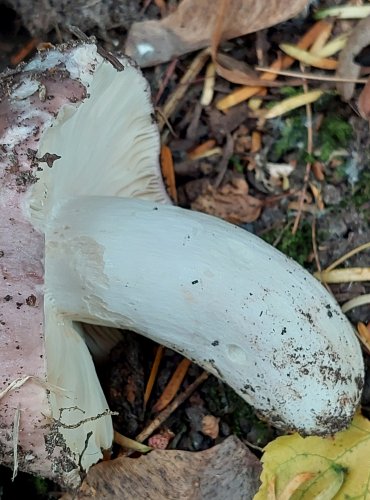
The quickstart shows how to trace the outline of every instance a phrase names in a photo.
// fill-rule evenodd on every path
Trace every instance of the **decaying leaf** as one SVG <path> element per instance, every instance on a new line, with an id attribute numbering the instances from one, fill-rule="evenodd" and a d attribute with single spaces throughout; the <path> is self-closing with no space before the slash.
<path id="1" fill-rule="evenodd" d="M 290 497 L 290 500 L 310 500 L 319 498 L 325 500 L 351 498 L 368 498 L 370 494 L 370 462 L 369 453 L 370 431 L 370 421 L 358 414 L 348 430 L 337 433 L 332 438 L 312 437 L 303 438 L 297 434 L 280 437 L 266 446 L 263 460 L 262 485 L 254 500 L 266 500 L 271 483 L 274 483 L 276 499 L 280 499 L 287 485 L 295 478 L 304 473 L 312 474 L 312 478 L 304 481 Z"/>
<path id="2" fill-rule="evenodd" d="M 218 188 L 216 188 L 210 183 L 208 179 L 201 179 L 189 182 L 186 186 L 186 194 L 191 203 L 191 208 L 195 210 L 216 216 L 235 224 L 241 224 L 251 222 L 255 220 L 259 217 L 263 203 L 258 199 L 248 194 L 248 185 L 243 176 L 233 175 L 229 180 Z"/>
<path id="3" fill-rule="evenodd" d="M 210 46 L 213 32 L 215 28 L 220 3 L 224 1 L 210 2 L 206 0 L 182 0 L 177 9 L 168 16 L 160 20 L 153 20 L 134 23 L 129 32 L 126 47 L 126 53 L 131 56 L 142 66 L 149 66 L 165 62 L 174 57 L 197 50 L 204 47 Z M 257 31 L 279 23 L 296 15 L 307 5 L 308 0 L 260 0 L 256 2 L 252 0 L 229 0 L 224 21 L 222 27 L 222 39 L 225 40 Z"/>
<path id="4" fill-rule="evenodd" d="M 360 115 L 366 120 L 370 120 L 370 80 L 368 80 L 361 92 L 359 96 L 357 105 Z"/>
<path id="5" fill-rule="evenodd" d="M 133 498 L 151 500 L 167 499 L 215 500 L 234 499 L 252 500 L 260 484 L 259 477 L 262 468 L 259 461 L 236 437 L 231 436 L 220 444 L 208 450 L 195 453 L 183 451 L 154 450 L 149 454 L 136 459 L 121 457 L 111 461 L 103 462 L 91 468 L 81 487 L 75 496 L 68 494 L 63 496 L 62 500 L 82 499 L 129 500 Z"/>
<path id="6" fill-rule="evenodd" d="M 355 56 L 359 54 L 363 48 L 370 44 L 370 17 L 368 17 L 358 22 L 358 23 L 349 36 L 346 45 L 340 53 L 338 61 L 338 65 L 336 73 L 336 77 L 340 78 L 355 79 L 359 77 L 361 67 L 357 64 L 354 61 Z M 345 101 L 349 101 L 354 93 L 355 84 L 347 82 L 337 82 L 337 89 L 339 93 Z"/>

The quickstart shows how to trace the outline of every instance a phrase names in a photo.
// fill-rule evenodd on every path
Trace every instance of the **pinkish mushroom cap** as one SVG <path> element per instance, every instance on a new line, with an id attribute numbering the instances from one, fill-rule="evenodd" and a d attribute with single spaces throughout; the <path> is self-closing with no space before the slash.
<path id="1" fill-rule="evenodd" d="M 79 483 L 79 469 L 86 469 L 101 458 L 101 450 L 111 447 L 113 433 L 110 414 L 89 353 L 78 325 L 56 314 L 51 290 L 45 279 L 45 231 L 53 212 L 64 199 L 78 195 L 137 196 L 159 202 L 169 202 L 163 186 L 158 165 L 159 143 L 158 133 L 153 120 L 149 89 L 139 70 L 127 59 L 123 59 L 124 77 L 98 54 L 95 44 L 67 45 L 61 49 L 42 52 L 23 68 L 3 76 L 1 82 L 0 125 L 0 264 L 2 275 L 0 286 L 0 365 L 1 397 L 0 460 L 28 471 L 72 485 Z M 64 126 L 73 115 L 74 127 Z M 56 169 L 57 161 L 62 162 L 62 168 Z M 96 142 L 91 143 L 92 128 Z M 104 167 L 110 165 L 108 177 Z M 124 167 L 126 173 L 123 180 L 121 173 Z"/>

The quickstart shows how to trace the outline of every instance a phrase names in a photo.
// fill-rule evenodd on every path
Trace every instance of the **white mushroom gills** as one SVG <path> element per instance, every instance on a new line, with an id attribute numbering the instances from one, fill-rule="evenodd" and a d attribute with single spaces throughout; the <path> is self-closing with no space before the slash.
<path id="1" fill-rule="evenodd" d="M 312 434 L 328 434 L 349 422 L 358 401 L 363 370 L 359 345 L 348 322 L 337 305 L 322 286 L 298 265 L 256 237 L 239 228 L 212 217 L 170 206 L 163 206 L 145 201 L 100 197 L 83 197 L 69 200 L 61 206 L 46 230 L 47 249 L 46 282 L 52 292 L 50 296 L 63 320 L 77 321 L 130 329 L 176 350 L 225 381 L 275 425 Z"/>

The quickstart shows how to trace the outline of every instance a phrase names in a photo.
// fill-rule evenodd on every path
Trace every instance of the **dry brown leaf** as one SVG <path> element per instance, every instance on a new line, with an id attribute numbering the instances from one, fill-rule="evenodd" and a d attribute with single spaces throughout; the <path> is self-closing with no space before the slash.
<path id="1" fill-rule="evenodd" d="M 260 214 L 262 206 L 262 202 L 258 199 L 248 194 L 248 185 L 243 176 L 235 175 L 228 182 L 216 189 L 208 180 L 201 179 L 201 183 L 195 181 L 188 183 L 192 186 L 187 188 L 187 193 L 189 196 L 189 188 L 194 190 L 199 189 L 198 193 L 194 198 L 191 204 L 192 209 L 212 215 L 216 216 L 235 224 L 242 224 L 252 222 L 258 218 Z"/>
<path id="2" fill-rule="evenodd" d="M 336 77 L 341 78 L 357 79 L 360 74 L 361 67 L 354 62 L 354 58 L 361 52 L 361 50 L 370 44 L 370 17 L 368 17 L 358 22 L 358 23 L 351 33 L 344 48 L 340 53 L 338 61 L 338 66 L 336 72 Z M 354 92 L 355 84 L 347 82 L 337 82 L 337 89 L 343 100 L 348 101 L 352 98 Z"/>
<path id="3" fill-rule="evenodd" d="M 361 92 L 359 96 L 357 105 L 360 115 L 366 120 L 370 120 L 370 80 L 368 80 Z"/>
<path id="4" fill-rule="evenodd" d="M 166 62 L 173 58 L 211 45 L 211 41 L 219 14 L 219 7 L 223 5 L 224 0 L 213 2 L 206 0 L 182 0 L 177 9 L 168 16 L 160 20 L 153 20 L 134 23 L 130 29 L 126 45 L 126 53 L 134 58 L 143 67 Z M 253 0 L 229 0 L 222 25 L 222 41 L 257 31 L 279 23 L 296 15 L 307 5 L 308 0 L 261 0 L 257 2 Z"/>
<path id="5" fill-rule="evenodd" d="M 133 498 L 151 500 L 165 499 L 220 500 L 227 498 L 243 498 L 243 500 L 252 500 L 259 487 L 259 477 L 261 470 L 261 466 L 257 458 L 235 437 L 231 436 L 220 444 L 208 450 L 196 453 L 181 451 L 156 450 L 137 459 L 123 457 L 110 461 L 101 463 L 91 468 L 78 492 L 74 496 L 66 493 L 61 500 L 103 499 L 108 500 L 129 500 Z"/>

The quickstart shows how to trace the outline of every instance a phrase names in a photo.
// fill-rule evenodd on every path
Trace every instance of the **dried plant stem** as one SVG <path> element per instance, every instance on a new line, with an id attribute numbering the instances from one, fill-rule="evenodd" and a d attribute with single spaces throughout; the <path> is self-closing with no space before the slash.
<path id="1" fill-rule="evenodd" d="M 363 79 L 343 78 L 335 76 L 323 75 L 285 70 L 280 70 L 269 67 L 255 67 L 255 70 L 258 71 L 276 74 L 277 75 L 303 79 L 310 80 L 322 81 L 336 83 L 336 82 L 351 83 L 361 83 L 365 84 L 367 81 L 367 79 Z"/>
<path id="2" fill-rule="evenodd" d="M 204 371 L 201 375 L 170 403 L 165 410 L 162 411 L 155 419 L 150 422 L 147 426 L 140 434 L 136 436 L 136 441 L 141 442 L 145 441 L 182 403 L 209 377 L 209 373 Z"/>

